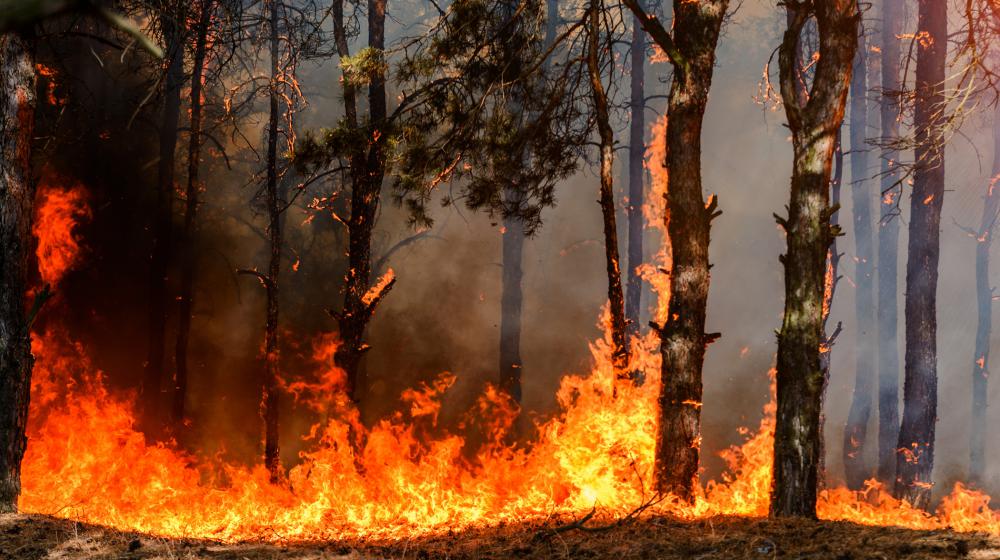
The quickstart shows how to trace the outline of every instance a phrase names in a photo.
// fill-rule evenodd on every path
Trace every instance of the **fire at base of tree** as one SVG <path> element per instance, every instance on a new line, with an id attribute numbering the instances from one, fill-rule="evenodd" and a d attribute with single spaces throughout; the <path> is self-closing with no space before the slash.
<path id="1" fill-rule="evenodd" d="M 1000 7 L 992 0 L 787 1 L 734 4 L 726 0 L 444 0 L 293 0 L 99 3 L 0 1 L 0 557 L 168 558 L 599 557 L 712 558 L 1000 558 L 1000 512 L 991 508 L 990 491 L 1000 489 L 988 404 L 993 301 L 990 240 L 1000 211 L 1000 123 L 995 53 Z M 971 164 L 994 145 L 992 175 Z"/>

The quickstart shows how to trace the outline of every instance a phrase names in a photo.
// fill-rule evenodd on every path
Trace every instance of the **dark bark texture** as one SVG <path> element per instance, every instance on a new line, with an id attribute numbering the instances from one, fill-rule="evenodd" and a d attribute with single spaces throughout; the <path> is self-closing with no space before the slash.
<path id="1" fill-rule="evenodd" d="M 947 3 L 936 0 L 919 0 L 917 36 L 927 36 L 916 43 L 917 57 L 915 79 L 914 123 L 916 139 L 914 176 L 909 231 L 905 304 L 904 406 L 897 447 L 895 495 L 925 509 L 930 505 L 937 409 L 937 334 L 936 302 L 940 245 L 940 227 L 943 202 L 945 170 L 943 135 L 946 122 L 944 85 L 947 57 Z"/>
<path id="2" fill-rule="evenodd" d="M 657 326 L 661 339 L 661 387 L 659 397 L 660 414 L 656 452 L 656 490 L 661 493 L 672 493 L 685 500 L 692 500 L 699 465 L 700 443 L 700 415 L 702 403 L 702 369 L 707 345 L 719 335 L 705 334 L 706 312 L 710 278 L 708 253 L 711 221 L 717 214 L 716 198 L 712 195 L 706 203 L 702 187 L 701 164 L 701 143 L 702 127 L 715 65 L 715 51 L 723 21 L 729 4 L 728 0 L 709 0 L 698 2 L 675 0 L 672 37 L 658 22 L 643 11 L 637 0 L 626 0 L 626 5 L 638 16 L 643 27 L 668 56 L 674 68 L 668 103 L 667 148 L 666 166 L 670 171 L 670 184 L 667 195 L 667 229 L 672 250 L 671 293 L 666 324 Z"/>
<path id="3" fill-rule="evenodd" d="M 625 305 L 625 314 L 629 332 L 634 336 L 639 335 L 642 300 L 643 281 L 638 268 L 644 263 L 643 237 L 644 233 L 644 221 L 642 208 L 644 203 L 645 113 L 645 83 L 646 43 L 645 34 L 637 17 L 633 17 L 633 30 L 630 48 L 631 73 L 630 78 L 630 119 L 628 159 L 628 201 L 626 207 L 628 223 L 627 236 L 627 285 Z M 640 0 L 644 8 L 645 2 Z"/>
<path id="4" fill-rule="evenodd" d="M 881 190 L 878 234 L 877 293 L 878 415 L 878 457 L 877 478 L 885 484 L 893 483 L 895 476 L 896 449 L 899 427 L 899 379 L 898 318 L 898 252 L 900 225 L 898 210 L 902 194 L 901 176 L 898 172 L 900 152 L 891 145 L 899 138 L 900 107 L 894 94 L 900 90 L 900 64 L 901 54 L 898 36 L 902 33 L 903 0 L 882 0 L 881 67 L 882 95 L 880 99 L 881 141 L 883 145 L 881 153 Z"/>
<path id="5" fill-rule="evenodd" d="M 175 172 L 175 157 L 181 101 L 180 96 L 184 78 L 184 29 L 178 24 L 184 21 L 183 10 L 178 9 L 176 13 L 161 15 L 161 27 L 167 42 L 165 75 L 163 90 L 164 101 L 159 134 L 159 153 L 157 190 L 149 283 L 148 347 L 142 387 L 143 417 L 147 430 L 156 433 L 162 428 L 161 408 L 163 399 L 162 389 L 165 366 L 165 342 L 168 311 L 168 272 L 173 250 L 173 207 Z"/>
<path id="6" fill-rule="evenodd" d="M 16 512 L 21 487 L 20 476 L 21 462 L 27 446 L 26 430 L 33 358 L 31 353 L 30 322 L 25 306 L 25 296 L 29 275 L 31 240 L 31 221 L 34 192 L 34 185 L 29 172 L 36 102 L 36 82 L 33 38 L 10 33 L 0 36 L 0 513 Z"/>
<path id="7" fill-rule="evenodd" d="M 610 324 L 612 339 L 612 361 L 618 376 L 622 378 L 627 376 L 626 368 L 629 364 L 629 338 L 626 324 L 624 295 L 622 286 L 619 257 L 613 177 L 614 155 L 614 132 L 611 125 L 608 100 L 602 81 L 600 66 L 600 15 L 602 4 L 597 0 L 592 0 L 589 12 L 589 39 L 587 63 L 600 142 L 600 196 L 599 203 L 602 210 L 610 316 Z"/>
<path id="8" fill-rule="evenodd" d="M 190 134 L 188 146 L 188 166 L 184 222 L 180 248 L 181 256 L 181 277 L 178 301 L 178 330 L 175 348 L 175 363 L 176 367 L 172 409 L 172 417 L 175 427 L 181 427 L 185 416 L 185 405 L 188 381 L 188 352 L 193 310 L 193 297 L 197 260 L 196 232 L 200 190 L 199 175 L 202 141 L 202 83 L 206 56 L 208 31 L 214 0 L 201 0 L 191 80 L 190 109 Z"/>
<path id="9" fill-rule="evenodd" d="M 264 422 L 265 434 L 264 461 L 273 482 L 282 477 L 279 443 L 279 381 L 280 370 L 278 330 L 279 311 L 278 290 L 282 242 L 281 219 L 283 203 L 279 195 L 277 165 L 277 148 L 280 115 L 277 82 L 279 75 L 279 2 L 273 1 L 269 5 L 270 49 L 270 68 L 271 86 L 269 98 L 269 116 L 267 136 L 266 171 L 266 202 L 269 221 L 268 230 L 270 257 L 267 275 L 266 287 L 265 358 L 265 369 L 262 390 L 261 413 Z"/>
<path id="10" fill-rule="evenodd" d="M 1000 215 L 1000 135 L 1000 115 L 994 115 L 994 154 L 992 176 L 985 193 L 983 213 L 979 229 L 976 233 L 976 258 L 975 269 L 978 318 L 972 376 L 972 401 L 970 429 L 970 455 L 969 482 L 983 483 L 986 466 L 985 458 L 986 446 L 990 341 L 992 329 L 992 309 L 993 289 L 990 283 L 990 250 L 997 220 Z"/>
<path id="11" fill-rule="evenodd" d="M 774 517 L 795 516 L 814 518 L 822 447 L 821 420 L 822 397 L 825 381 L 820 349 L 825 340 L 823 303 L 825 294 L 828 251 L 838 231 L 831 226 L 830 185 L 833 156 L 844 115 L 854 56 L 857 45 L 859 13 L 856 0 L 833 0 L 829 2 L 810 4 L 789 1 L 785 6 L 789 13 L 788 24 L 779 52 L 781 92 L 792 138 L 794 158 L 788 219 L 778 218 L 787 234 L 787 252 L 782 258 L 785 270 L 785 304 L 783 324 L 778 339 L 777 372 L 777 410 L 774 449 L 774 470 L 770 511 Z M 819 59 L 815 65 L 808 101 L 804 102 L 797 95 L 799 70 L 797 62 L 803 28 L 811 16 L 815 18 L 819 35 Z"/>
<path id="12" fill-rule="evenodd" d="M 871 469 L 865 462 L 868 428 L 874 403 L 875 363 L 874 266 L 873 227 L 868 150 L 866 145 L 868 115 L 867 51 L 863 33 L 860 38 L 852 77 L 850 127 L 853 232 L 855 241 L 855 327 L 856 351 L 855 383 L 850 410 L 844 433 L 843 457 L 846 481 L 849 488 L 859 490 L 872 475 Z"/>
<path id="13" fill-rule="evenodd" d="M 370 129 L 367 146 L 361 146 L 350 156 L 351 194 L 351 213 L 348 222 L 348 254 L 349 268 L 346 276 L 343 310 L 336 314 L 342 343 L 335 353 L 335 361 L 347 374 L 350 396 L 355 403 L 361 403 L 368 387 L 360 363 L 369 346 L 364 341 L 367 326 L 378 304 L 391 288 L 394 281 L 387 282 L 376 294 L 370 294 L 372 261 L 371 256 L 372 237 L 379 204 L 385 169 L 384 152 L 385 135 L 381 134 L 380 128 L 385 125 L 387 113 L 385 77 L 379 73 L 370 77 L 368 99 Z M 368 0 L 368 25 L 369 47 L 381 53 L 384 49 L 384 33 L 386 0 Z M 342 1 L 334 2 L 335 35 L 341 56 L 348 55 Z M 358 128 L 356 89 L 344 81 L 345 113 L 349 127 Z"/>

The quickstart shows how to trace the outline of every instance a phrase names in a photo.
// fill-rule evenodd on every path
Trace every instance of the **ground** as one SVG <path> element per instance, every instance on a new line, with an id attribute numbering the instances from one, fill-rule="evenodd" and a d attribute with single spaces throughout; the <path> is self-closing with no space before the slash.
<path id="1" fill-rule="evenodd" d="M 554 523 L 512 525 L 459 533 L 389 542 L 345 542 L 269 545 L 256 543 L 226 544 L 208 541 L 163 539 L 33 515 L 0 515 L 0 559 L 113 559 L 118 560 L 161 559 L 180 560 L 200 558 L 234 560 L 295 559 L 351 560 L 448 558 L 453 559 L 631 558 L 652 559 L 761 559 L 779 558 L 821 560 L 968 558 L 978 560 L 1000 560 L 1000 538 L 940 531 L 912 531 L 894 528 L 868 527 L 839 522 L 779 521 L 738 518 L 717 518 L 688 523 L 661 517 L 650 517 L 611 527 L 589 520 L 584 530 Z"/>

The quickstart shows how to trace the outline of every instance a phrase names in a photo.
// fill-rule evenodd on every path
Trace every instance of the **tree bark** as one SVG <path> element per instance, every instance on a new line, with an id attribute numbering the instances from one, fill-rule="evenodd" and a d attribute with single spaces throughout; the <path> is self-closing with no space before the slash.
<path id="1" fill-rule="evenodd" d="M 614 154 L 614 132 L 610 123 L 608 100 L 603 86 L 600 65 L 600 19 L 601 5 L 599 0 L 591 0 L 589 12 L 589 40 L 587 60 L 591 89 L 600 141 L 600 204 L 603 218 L 606 264 L 612 345 L 612 361 L 617 374 L 621 379 L 629 376 L 626 370 L 629 364 L 629 339 L 625 314 L 625 306 L 620 269 L 613 178 Z"/>
<path id="2" fill-rule="evenodd" d="M 163 89 L 164 101 L 159 139 L 159 158 L 153 242 L 150 268 L 148 324 L 148 347 L 142 386 L 143 416 L 147 429 L 155 433 L 162 429 L 161 410 L 163 397 L 162 388 L 164 374 L 166 325 L 168 314 L 168 274 L 173 251 L 173 209 L 175 170 L 175 157 L 180 109 L 180 91 L 184 77 L 183 59 L 184 45 L 184 29 L 177 24 L 184 21 L 183 13 L 161 15 L 161 26 L 168 43 L 165 80 Z"/>
<path id="3" fill-rule="evenodd" d="M 717 200 L 712 195 L 706 203 L 703 193 L 701 171 L 701 133 L 715 62 L 715 51 L 722 23 L 729 5 L 728 0 L 674 1 L 673 37 L 634 0 L 626 0 L 626 4 L 639 19 L 643 27 L 670 58 L 674 70 L 668 104 L 668 121 L 666 133 L 667 167 L 670 171 L 666 218 L 673 259 L 670 275 L 671 293 L 666 324 L 657 326 L 661 340 L 661 386 L 658 400 L 660 412 L 656 449 L 656 490 L 662 494 L 671 493 L 687 501 L 693 500 L 700 455 L 700 412 L 702 404 L 702 371 L 706 346 L 719 335 L 705 333 L 706 311 L 710 280 L 708 254 L 711 221 L 717 214 Z"/>
<path id="4" fill-rule="evenodd" d="M 898 442 L 899 422 L 899 374 L 898 323 L 898 250 L 900 226 L 898 211 L 902 193 L 901 177 L 898 172 L 900 152 L 892 145 L 899 137 L 900 106 L 895 95 L 901 88 L 899 67 L 901 55 L 898 35 L 902 33 L 903 0 L 883 0 L 881 43 L 881 76 L 883 93 L 880 100 L 881 142 L 881 181 L 880 214 L 878 232 L 878 260 L 877 349 L 879 386 L 878 391 L 878 479 L 885 484 L 891 484 L 895 478 L 896 446 Z"/>
<path id="5" fill-rule="evenodd" d="M 370 77 L 368 97 L 370 133 L 367 149 L 361 148 L 352 155 L 350 164 L 352 185 L 350 218 L 347 224 L 349 234 L 348 251 L 349 268 L 345 281 L 345 296 L 343 309 L 337 316 L 341 339 L 341 343 L 335 355 L 335 362 L 347 373 L 350 396 L 356 404 L 361 403 L 367 390 L 367 381 L 364 370 L 360 366 L 361 359 L 369 347 L 364 341 L 367 326 L 378 304 L 394 283 L 389 282 L 373 297 L 367 293 L 371 288 L 371 240 L 378 208 L 384 174 L 384 136 L 379 129 L 386 124 L 387 107 L 384 75 L 379 73 Z M 368 22 L 369 48 L 384 52 L 385 0 L 368 0 Z M 346 112 L 349 126 L 357 127 L 356 95 L 353 86 L 349 87 L 345 81 L 344 92 Z M 347 47 L 343 21 L 343 4 L 335 1 L 336 11 L 335 20 L 339 17 L 337 36 L 338 50 L 344 57 Z"/>
<path id="6" fill-rule="evenodd" d="M 523 221 L 515 217 L 504 218 L 503 225 L 502 243 L 501 314 L 499 358 L 499 386 L 519 405 L 522 401 L 522 390 L 521 383 L 522 363 L 520 351 L 521 323 L 523 300 L 522 284 L 523 280 L 523 251 L 526 238 Z"/>
<path id="7" fill-rule="evenodd" d="M 875 371 L 874 268 L 874 258 L 870 183 L 868 177 L 870 172 L 867 145 L 868 94 L 867 77 L 867 49 L 863 32 L 859 37 L 858 52 L 855 59 L 851 88 L 851 113 L 850 124 L 852 199 L 855 246 L 855 312 L 856 358 L 855 383 L 851 406 L 844 432 L 843 457 L 847 486 L 859 491 L 872 473 L 865 459 L 868 428 L 872 410 Z"/>
<path id="8" fill-rule="evenodd" d="M 943 202 L 945 170 L 943 135 L 946 123 L 944 86 L 947 51 L 947 3 L 934 0 L 920 0 L 918 10 L 918 36 L 927 38 L 917 42 L 914 123 L 916 138 L 914 178 L 910 217 L 905 302 L 904 408 L 897 447 L 895 495 L 918 507 L 925 508 L 930 505 L 937 409 L 937 339 L 936 302 L 940 241 L 940 225 Z"/>
<path id="9" fill-rule="evenodd" d="M 643 283 L 639 269 L 644 261 L 643 239 L 645 226 L 642 211 L 644 197 L 645 117 L 645 93 L 644 80 L 646 56 L 646 45 L 645 34 L 637 17 L 633 17 L 633 26 L 630 50 L 631 69 L 630 92 L 630 131 L 628 159 L 628 202 L 626 208 L 628 222 L 627 269 L 627 285 L 625 305 L 625 315 L 629 331 L 632 336 L 638 336 L 640 331 L 640 323 Z"/>
<path id="10" fill-rule="evenodd" d="M 178 331 L 175 349 L 175 360 L 176 368 L 172 412 L 172 417 L 175 427 L 180 427 L 185 417 L 185 403 L 188 380 L 188 350 L 192 318 L 193 292 L 197 261 L 197 250 L 195 246 L 196 220 L 199 203 L 199 173 L 202 139 L 202 82 L 206 57 L 208 28 L 210 23 L 213 0 L 202 0 L 192 69 L 190 104 L 191 112 L 188 151 L 188 167 L 184 224 L 181 247 L 181 274 L 180 291 L 178 299 L 179 317 Z"/>
<path id="11" fill-rule="evenodd" d="M 20 475 L 21 462 L 27 446 L 26 430 L 33 360 L 30 337 L 30 319 L 26 314 L 25 303 L 30 261 L 32 205 L 35 191 L 30 171 L 30 163 L 36 101 L 36 79 L 34 59 L 34 38 L 8 32 L 0 37 L 0 156 L 0 513 L 16 512 L 21 488 Z"/>
<path id="12" fill-rule="evenodd" d="M 795 2 L 785 3 L 789 14 L 789 24 L 779 51 L 781 92 L 792 138 L 794 158 L 788 219 L 777 218 L 787 233 L 787 252 L 781 259 L 785 269 L 785 306 L 783 323 L 778 339 L 777 372 L 777 410 L 774 449 L 774 470 L 770 511 L 774 517 L 797 516 L 815 518 L 822 434 L 820 433 L 822 398 L 825 378 L 821 360 L 821 346 L 825 339 L 823 303 L 826 290 L 826 267 L 829 248 L 838 232 L 829 222 L 835 209 L 829 206 L 832 160 L 844 114 L 854 55 L 857 46 L 859 13 L 856 0 L 832 0 L 810 5 Z M 804 103 L 797 98 L 798 78 L 797 56 L 803 27 L 811 15 L 816 19 L 819 35 L 819 59 L 816 63 L 809 100 Z"/>
<path id="13" fill-rule="evenodd" d="M 994 115 L 994 155 L 992 177 L 987 187 L 982 218 L 977 237 L 975 272 L 976 277 L 978 318 L 972 376 L 972 403 L 970 429 L 970 455 L 969 482 L 976 483 L 983 483 L 986 467 L 985 455 L 986 443 L 990 344 L 992 325 L 992 309 L 993 289 L 990 283 L 990 257 L 989 253 L 997 220 L 1000 215 L 1000 167 L 1000 115 Z"/>
<path id="14" fill-rule="evenodd" d="M 279 314 L 278 285 L 280 269 L 282 237 L 281 224 L 282 203 L 278 191 L 277 156 L 278 127 L 280 118 L 277 82 L 279 75 L 279 33 L 278 0 L 272 0 L 269 5 L 270 37 L 270 85 L 266 172 L 266 201 L 269 219 L 268 234 L 270 246 L 270 258 L 267 275 L 266 290 L 267 307 L 265 329 L 265 372 L 262 390 L 261 412 L 265 429 L 265 441 L 264 460 L 273 482 L 279 480 L 282 475 L 279 444 L 279 368 L 278 323 Z"/>

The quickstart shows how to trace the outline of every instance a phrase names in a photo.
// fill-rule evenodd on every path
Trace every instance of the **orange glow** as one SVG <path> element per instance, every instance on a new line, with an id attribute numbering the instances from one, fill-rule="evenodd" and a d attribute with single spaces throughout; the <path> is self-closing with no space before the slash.
<path id="1" fill-rule="evenodd" d="M 82 220 L 90 219 L 91 212 L 87 203 L 87 193 L 81 185 L 61 186 L 50 180 L 43 180 L 39 185 L 36 197 L 33 233 L 37 240 L 36 253 L 40 275 L 43 283 L 53 285 L 57 284 L 66 272 L 74 266 L 79 258 L 80 249 L 78 237 L 73 228 Z"/>
<path id="2" fill-rule="evenodd" d="M 51 327 L 34 335 L 33 348 L 36 357 L 28 451 L 23 464 L 21 509 L 162 536 L 271 541 L 312 540 L 358 537 L 405 538 L 427 533 L 546 518 L 554 514 L 578 515 L 595 507 L 608 516 L 626 515 L 650 500 L 660 373 L 658 339 L 654 332 L 633 341 L 635 366 L 646 372 L 645 385 L 619 384 L 612 362 L 612 341 L 608 333 L 591 344 L 592 365 L 583 375 L 565 375 L 556 394 L 560 413 L 535 426 L 536 443 L 529 448 L 508 445 L 506 437 L 518 412 L 512 400 L 490 386 L 466 414 L 463 431 L 480 431 L 483 443 L 471 456 L 465 448 L 467 433 L 429 434 L 455 376 L 446 373 L 430 384 L 401 392 L 402 411 L 366 430 L 343 390 L 344 373 L 332 363 L 338 340 L 332 335 L 318 335 L 312 348 L 317 383 L 289 382 L 283 388 L 300 402 L 327 411 L 330 420 L 309 430 L 314 444 L 288 472 L 286 483 L 271 484 L 267 469 L 228 463 L 217 457 L 195 457 L 168 443 L 150 444 L 136 428 L 133 396 L 110 391 L 86 351 L 63 328 Z M 723 514 L 766 516 L 771 482 L 775 406 L 773 372 L 770 398 L 757 431 L 745 430 L 746 442 L 722 453 L 729 472 L 699 489 L 693 505 L 666 500 L 649 511 L 690 519 Z M 889 498 L 874 482 L 862 494 L 833 488 L 820 495 L 819 512 L 821 518 L 929 529 L 947 527 L 1000 534 L 1000 518 L 988 508 L 989 497 L 958 484 L 934 517 Z M 39 254 L 41 267 L 53 265 L 44 258 L 65 253 L 45 252 Z"/>

